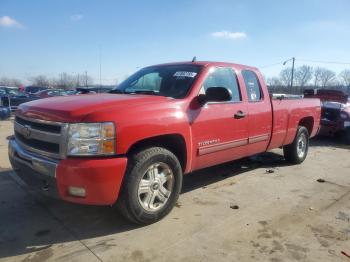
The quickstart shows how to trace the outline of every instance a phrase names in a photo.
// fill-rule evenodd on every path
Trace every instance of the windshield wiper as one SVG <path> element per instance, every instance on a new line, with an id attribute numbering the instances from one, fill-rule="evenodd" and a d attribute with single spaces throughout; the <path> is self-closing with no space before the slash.
<path id="1" fill-rule="evenodd" d="M 126 91 L 118 89 L 114 89 L 114 90 L 109 91 L 109 93 L 118 94 L 137 94 L 154 95 L 158 95 L 159 97 L 159 93 L 152 90 L 142 90 Z"/>
<path id="2" fill-rule="evenodd" d="M 159 95 L 159 93 L 152 90 L 135 90 L 137 91 L 133 91 L 130 93 L 140 94 L 144 94 L 155 95 Z"/>
<path id="3" fill-rule="evenodd" d="M 122 90 L 118 89 L 112 89 L 114 90 L 110 90 L 109 93 L 118 94 L 126 94 L 126 92 Z"/>

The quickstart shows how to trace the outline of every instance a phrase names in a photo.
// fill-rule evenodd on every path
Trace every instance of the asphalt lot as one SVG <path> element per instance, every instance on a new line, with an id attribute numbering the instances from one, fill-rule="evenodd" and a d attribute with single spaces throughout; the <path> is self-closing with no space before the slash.
<path id="1" fill-rule="evenodd" d="M 7 142 L 5 138 L 12 133 L 12 121 L 0 121 L 0 261 L 24 261 L 28 262 L 51 261 L 272 261 L 350 261 L 342 252 L 350 254 L 350 146 L 344 146 L 340 142 L 327 139 L 319 139 L 312 141 L 308 157 L 303 164 L 296 166 L 287 166 L 281 155 L 283 151 L 279 149 L 255 157 L 203 170 L 186 176 L 184 180 L 184 188 L 176 207 L 164 220 L 149 226 L 137 227 L 129 224 L 112 208 L 75 205 L 47 198 L 32 192 L 14 176 L 7 159 Z M 320 178 L 326 181 L 322 183 L 316 181 Z"/>

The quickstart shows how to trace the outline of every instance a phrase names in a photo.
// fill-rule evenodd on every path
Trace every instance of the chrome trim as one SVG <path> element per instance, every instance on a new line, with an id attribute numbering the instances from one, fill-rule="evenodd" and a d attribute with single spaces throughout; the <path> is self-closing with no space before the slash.
<path id="1" fill-rule="evenodd" d="M 249 137 L 249 144 L 261 142 L 268 140 L 270 135 L 268 134 L 265 134 L 261 135 L 253 136 Z"/>
<path id="2" fill-rule="evenodd" d="M 14 168 L 16 168 L 16 162 L 18 162 L 29 167 L 30 168 L 40 174 L 55 178 L 56 176 L 56 170 L 58 165 L 58 161 L 53 160 L 44 158 L 26 151 L 26 150 L 22 149 L 17 140 L 11 139 L 8 146 L 9 148 L 8 152 L 11 161 L 14 165 Z"/>
<path id="3" fill-rule="evenodd" d="M 242 139 L 231 141 L 215 144 L 213 144 L 201 147 L 198 150 L 198 154 L 199 156 L 216 152 L 230 149 L 242 146 L 248 145 L 248 138 L 243 138 L 245 139 Z"/>
<path id="4" fill-rule="evenodd" d="M 29 146 L 22 142 L 17 139 L 16 140 L 19 145 L 25 149 L 32 152 L 42 155 L 46 157 L 58 159 L 62 159 L 66 158 L 67 146 L 68 138 L 67 140 L 68 132 L 68 128 L 69 124 L 67 123 L 50 121 L 38 119 L 30 118 L 23 116 L 16 115 L 16 118 L 22 119 L 31 122 L 61 127 L 61 132 L 59 133 L 50 132 L 39 130 L 35 128 L 31 127 L 31 135 L 28 137 L 41 141 L 54 143 L 59 145 L 59 153 L 53 153 L 34 148 Z M 27 125 L 23 125 L 15 121 L 14 129 L 23 135 L 24 130 L 21 130 L 21 126 L 23 128 Z"/>
<path id="5" fill-rule="evenodd" d="M 25 116 L 15 114 L 17 118 L 21 118 L 25 120 L 38 123 L 42 123 L 50 125 L 63 126 L 67 123 L 59 122 L 51 121 L 38 119 L 25 117 Z"/>
<path id="6" fill-rule="evenodd" d="M 61 135 L 60 133 L 57 133 L 42 131 L 38 129 L 31 127 L 29 127 L 26 125 L 19 124 L 18 122 L 14 122 L 14 130 L 21 134 L 26 138 L 28 139 L 30 138 L 42 141 L 54 143 L 58 144 L 60 143 Z M 28 135 L 25 131 L 26 127 L 30 129 L 30 134 Z"/>
<path id="7" fill-rule="evenodd" d="M 61 130 L 60 147 L 60 152 L 59 154 L 61 159 L 62 159 L 66 158 L 67 154 L 68 142 L 69 123 L 62 125 Z"/>
<path id="8" fill-rule="evenodd" d="M 262 134 L 264 135 L 260 135 L 252 137 L 235 140 L 231 141 L 213 144 L 206 145 L 204 146 L 200 146 L 198 150 L 198 154 L 199 156 L 216 152 L 224 150 L 232 149 L 238 147 L 260 142 L 265 141 L 269 139 L 269 134 Z"/>
<path id="9" fill-rule="evenodd" d="M 203 105 L 206 106 L 220 104 L 240 104 L 244 102 L 242 100 L 238 101 L 233 101 L 229 100 L 231 101 L 214 102 L 207 102 Z"/>
<path id="10" fill-rule="evenodd" d="M 16 141 L 20 146 L 26 150 L 43 156 L 46 157 L 57 159 L 59 159 L 59 155 L 55 153 L 51 153 L 46 151 L 40 150 L 29 146 L 23 143 L 17 139 L 16 140 Z"/>

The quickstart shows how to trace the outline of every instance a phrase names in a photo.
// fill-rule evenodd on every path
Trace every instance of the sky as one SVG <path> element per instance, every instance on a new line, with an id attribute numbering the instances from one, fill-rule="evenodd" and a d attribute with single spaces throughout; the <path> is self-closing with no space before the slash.
<path id="1" fill-rule="evenodd" d="M 282 62 L 292 57 L 296 57 L 296 67 L 305 64 L 316 66 L 324 66 L 338 73 L 345 68 L 350 68 L 350 0 L 293 0 L 286 1 L 264 0 L 259 1 L 245 0 L 178 0 L 174 1 L 158 0 L 137 1 L 77 0 L 58 0 L 54 1 L 34 0 L 29 1 L 9 0 L 0 0 L 0 77 L 15 77 L 27 82 L 30 77 L 41 74 L 53 77 L 62 72 L 74 74 L 88 72 L 98 84 L 100 77 L 99 61 L 101 60 L 101 79 L 103 84 L 114 84 L 144 66 L 166 62 L 181 61 L 190 61 L 194 55 L 199 60 L 232 62 L 259 67 L 266 77 L 276 76 L 285 67 L 290 66 L 290 61 L 283 67 Z M 317 63 L 302 60 L 309 60 L 342 62 L 345 64 Z"/>

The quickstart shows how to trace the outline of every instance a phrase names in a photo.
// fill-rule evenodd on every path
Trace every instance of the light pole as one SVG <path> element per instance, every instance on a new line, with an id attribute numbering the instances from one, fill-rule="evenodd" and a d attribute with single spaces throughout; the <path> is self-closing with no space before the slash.
<path id="1" fill-rule="evenodd" d="M 292 65 L 291 76 L 291 80 L 290 87 L 291 85 L 290 92 L 292 92 L 293 85 L 294 71 L 295 57 L 291 57 L 293 58 L 287 60 L 283 62 L 283 66 L 284 65 L 288 62 L 292 60 Z"/>

